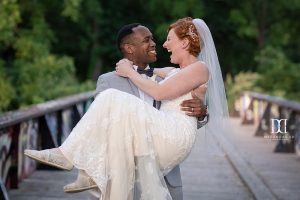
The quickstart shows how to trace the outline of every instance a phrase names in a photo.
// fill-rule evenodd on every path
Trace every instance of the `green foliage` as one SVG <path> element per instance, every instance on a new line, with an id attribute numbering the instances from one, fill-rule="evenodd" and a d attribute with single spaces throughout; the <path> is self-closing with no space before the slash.
<path id="1" fill-rule="evenodd" d="M 35 21 L 32 28 L 30 29 L 24 29 L 20 30 L 20 35 L 19 37 L 15 39 L 15 44 L 14 42 L 13 46 L 16 51 L 16 58 L 19 59 L 30 61 L 32 61 L 36 58 L 38 58 L 48 54 L 50 50 L 51 42 L 52 41 L 54 37 L 51 31 L 46 22 L 42 19 L 38 20 L 40 21 Z"/>
<path id="2" fill-rule="evenodd" d="M 96 0 L 90 0 L 88 1 L 82 1 L 76 9 L 72 5 L 71 8 L 76 10 L 77 16 L 76 21 L 69 16 L 65 18 L 60 17 L 62 10 L 56 9 L 62 6 L 60 1 L 52 1 L 48 6 L 48 12 L 45 13 L 45 17 L 56 39 L 53 43 L 52 48 L 52 52 L 58 54 L 66 54 L 74 59 L 74 61 L 76 68 L 76 76 L 81 80 L 89 79 L 92 77 L 96 79 L 102 66 L 99 67 L 100 60 L 106 56 L 99 53 L 103 48 L 102 41 L 104 42 L 114 35 L 110 34 L 107 34 L 107 38 L 100 40 L 100 34 L 106 29 L 111 28 L 110 24 L 100 28 L 100 22 L 103 22 L 102 9 L 100 2 Z M 112 47 L 114 43 L 110 40 L 110 44 L 105 46 Z M 98 73 L 94 75 L 96 70 Z M 117 53 L 115 49 L 114 53 Z"/>
<path id="3" fill-rule="evenodd" d="M 266 46 L 260 53 L 256 58 L 259 64 L 259 71 L 263 77 L 259 79 L 257 85 L 260 87 L 266 92 L 272 95 L 279 96 L 289 99 L 300 101 L 300 93 L 299 89 L 300 81 L 300 63 L 294 63 L 289 60 L 286 56 L 281 49 L 270 46 Z"/>
<path id="4" fill-rule="evenodd" d="M 300 23 L 296 20 L 300 18 L 300 1 L 295 0 L 287 1 L 275 0 L 271 3 L 266 0 L 249 1 L 245 0 L 210 1 L 196 0 L 151 0 L 147 1 L 135 0 L 112 0 L 108 1 L 98 0 L 54 0 L 32 1 L 0 0 L 0 53 L 2 61 L 0 70 L 1 74 L 1 104 L 0 109 L 14 109 L 19 106 L 39 102 L 70 93 L 95 88 L 95 81 L 100 73 L 113 70 L 117 61 L 122 57 L 116 47 L 116 34 L 120 27 L 127 23 L 139 22 L 149 27 L 156 39 L 158 60 L 153 66 L 170 66 L 169 54 L 162 46 L 165 40 L 168 26 L 179 18 L 190 16 L 194 18 L 203 18 L 207 23 L 213 35 L 224 77 L 228 74 L 232 74 L 227 79 L 227 88 L 230 99 L 234 98 L 243 89 L 251 90 L 261 88 L 265 93 L 276 94 L 289 98 L 299 100 L 299 94 L 296 87 L 299 83 L 300 41 Z M 259 71 L 259 76 L 251 73 Z M 239 74 L 242 70 L 248 72 Z M 255 84 L 257 78 L 259 85 Z M 81 82 L 93 79 L 85 83 Z"/>
<path id="5" fill-rule="evenodd" d="M 229 18 L 233 24 L 239 27 L 237 30 L 237 32 L 238 36 L 242 37 L 246 37 L 253 38 L 257 37 L 258 33 L 257 32 L 257 24 L 252 18 L 252 21 L 246 18 L 247 17 L 243 15 L 245 14 L 242 10 L 236 9 L 234 9 L 230 11 Z"/>
<path id="6" fill-rule="evenodd" d="M 236 74 L 241 70 L 249 69 L 259 73 L 257 80 L 249 81 L 252 86 L 244 88 L 250 90 L 257 90 L 270 95 L 281 96 L 285 98 L 300 101 L 300 96 L 297 88 L 300 80 L 300 71 L 299 67 L 300 58 L 299 54 L 300 50 L 300 40 L 298 36 L 300 29 L 300 25 L 297 20 L 299 17 L 300 1 L 284 1 L 276 0 L 271 4 L 264 0 L 258 0 L 256 1 L 242 1 L 238 4 L 234 3 L 236 1 L 229 1 L 232 6 L 229 10 L 229 23 L 236 31 L 233 32 L 233 38 L 231 47 L 233 50 L 226 51 L 227 56 L 221 54 L 221 58 L 228 60 L 233 63 L 235 67 L 230 70 L 232 74 Z M 233 90 L 237 87 L 234 83 L 243 83 L 243 80 L 238 80 L 239 73 L 231 87 Z M 230 99 L 235 96 L 233 91 L 229 90 Z M 235 58 L 230 56 L 231 52 L 236 52 Z M 231 82 L 229 77 L 227 82 Z M 231 101 L 231 106 L 233 105 Z"/>
<path id="7" fill-rule="evenodd" d="M 80 9 L 79 9 L 81 5 L 82 0 L 64 0 L 64 10 L 62 11 L 62 15 L 65 16 L 70 17 L 73 21 L 77 22 L 80 14 Z"/>
<path id="8" fill-rule="evenodd" d="M 0 99 L 1 99 L 0 110 L 15 109 L 21 106 L 43 102 L 57 97 L 79 92 L 83 89 L 89 89 L 93 88 L 89 82 L 81 86 L 76 79 L 74 62 L 72 57 L 61 55 L 56 55 L 52 53 L 53 44 L 57 39 L 51 26 L 47 21 L 47 13 L 48 6 L 47 2 L 37 1 L 24 1 L 19 3 L 16 1 L 5 1 L 3 0 L 1 9 L 6 12 L 0 14 L 5 17 L 0 19 L 0 28 L 11 34 L 4 34 L 0 35 L 0 43 L 5 45 L 0 51 L 3 58 L 0 67 L 1 74 L 0 89 L 1 94 Z M 81 1 L 71 0 L 64 2 L 64 5 L 61 5 L 61 13 L 65 16 L 69 17 L 73 20 L 77 20 L 76 16 L 79 15 L 79 11 L 75 12 L 79 7 Z M 9 12 L 18 13 L 9 17 Z M 64 17 L 60 15 L 62 20 Z"/>
<path id="9" fill-rule="evenodd" d="M 7 44 L 8 44 L 13 41 L 14 35 L 14 31 L 17 25 L 21 20 L 20 15 L 19 6 L 17 2 L 17 0 L 0 0 L 0 43 Z M 1 50 L 1 46 L 0 48 Z"/>
<path id="10" fill-rule="evenodd" d="M 257 73 L 251 72 L 240 72 L 233 78 L 229 73 L 226 77 L 226 81 L 225 84 L 227 97 L 229 110 L 232 114 L 235 110 L 234 106 L 235 100 L 239 98 L 239 97 L 243 91 L 252 91 L 261 92 L 262 90 L 258 87 L 256 85 L 257 81 L 262 77 Z"/>
<path id="11" fill-rule="evenodd" d="M 18 77 L 17 84 L 19 85 L 18 90 L 19 95 L 18 98 L 22 105 L 34 104 L 43 102 L 60 96 L 70 94 L 79 91 L 73 86 L 77 85 L 74 74 L 75 71 L 72 59 L 68 57 L 64 57 L 58 58 L 52 55 L 47 55 L 36 59 L 32 62 L 25 62 L 20 61 L 16 63 L 18 70 Z"/>
<path id="12" fill-rule="evenodd" d="M 0 58 L 0 113 L 8 108 L 12 101 L 15 96 L 15 91 L 10 81 L 5 74 L 4 68 L 3 67 L 3 63 L 4 63 Z"/>

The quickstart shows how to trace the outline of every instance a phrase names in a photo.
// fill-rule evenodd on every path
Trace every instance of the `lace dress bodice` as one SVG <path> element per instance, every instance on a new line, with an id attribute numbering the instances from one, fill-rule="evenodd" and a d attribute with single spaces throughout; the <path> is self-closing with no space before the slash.
<path id="1" fill-rule="evenodd" d="M 184 111 L 181 110 L 181 108 L 180 104 L 185 100 L 192 99 L 192 97 L 191 92 L 190 92 L 171 100 L 165 100 L 161 101 L 161 105 L 160 110 L 165 112 L 172 113 L 176 113 L 182 115 L 181 117 L 184 117 L 194 125 L 196 123 L 196 118 L 187 116 Z M 173 76 L 181 70 L 178 68 L 174 68 L 176 69 L 171 70 L 165 78 L 165 79 L 160 82 L 160 84 L 162 83 Z"/>

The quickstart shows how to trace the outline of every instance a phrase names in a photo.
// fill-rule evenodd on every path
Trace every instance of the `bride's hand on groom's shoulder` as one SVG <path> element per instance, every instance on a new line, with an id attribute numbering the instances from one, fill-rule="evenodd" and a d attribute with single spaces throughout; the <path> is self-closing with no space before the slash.
<path id="1" fill-rule="evenodd" d="M 133 66 L 133 62 L 127 59 L 121 59 L 117 64 L 116 62 L 116 66 L 115 70 L 117 75 L 124 77 L 129 77 L 130 73 L 132 73 L 134 71 Z"/>

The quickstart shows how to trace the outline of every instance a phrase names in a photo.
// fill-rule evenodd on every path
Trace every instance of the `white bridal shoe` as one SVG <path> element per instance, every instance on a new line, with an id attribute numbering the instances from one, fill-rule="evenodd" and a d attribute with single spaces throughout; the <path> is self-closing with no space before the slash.
<path id="1" fill-rule="evenodd" d="M 50 149 L 39 151 L 26 149 L 24 152 L 25 155 L 35 160 L 48 165 L 56 167 L 60 169 L 67 170 L 72 170 L 73 166 L 73 164 L 66 159 L 59 149 L 55 148 L 54 149 Z"/>
<path id="2" fill-rule="evenodd" d="M 86 174 L 82 172 L 80 172 L 76 181 L 65 186 L 64 187 L 64 192 L 68 193 L 72 193 L 81 192 L 87 190 L 94 189 L 98 188 L 98 187 L 91 177 L 90 177 Z"/>

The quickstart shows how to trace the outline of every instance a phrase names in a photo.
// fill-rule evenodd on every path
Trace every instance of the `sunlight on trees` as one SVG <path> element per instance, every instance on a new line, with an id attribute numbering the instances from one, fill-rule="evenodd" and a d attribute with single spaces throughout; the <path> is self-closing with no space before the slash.
<path id="1" fill-rule="evenodd" d="M 297 86 L 299 85 L 300 64 L 300 23 L 296 20 L 300 18 L 300 1 L 295 0 L 287 1 L 275 0 L 271 2 L 266 0 L 242 1 L 229 0 L 225 1 L 179 0 L 151 0 L 147 1 L 131 0 L 120 1 L 116 0 L 105 1 L 101 0 L 66 0 L 62 1 L 56 0 L 34 1 L 0 0 L 0 112 L 39 102 L 89 89 L 94 89 L 97 77 L 102 73 L 113 70 L 116 62 L 122 57 L 116 47 L 116 34 L 120 27 L 128 23 L 139 22 L 149 27 L 156 39 L 158 56 L 158 61 L 150 66 L 170 66 L 169 55 L 162 45 L 166 38 L 168 25 L 180 18 L 188 16 L 204 19 L 210 28 L 215 42 L 224 77 L 227 77 L 227 90 L 231 100 L 242 89 L 256 90 L 294 100 L 300 101 L 300 97 Z M 235 88 L 238 84 L 242 88 Z"/>

